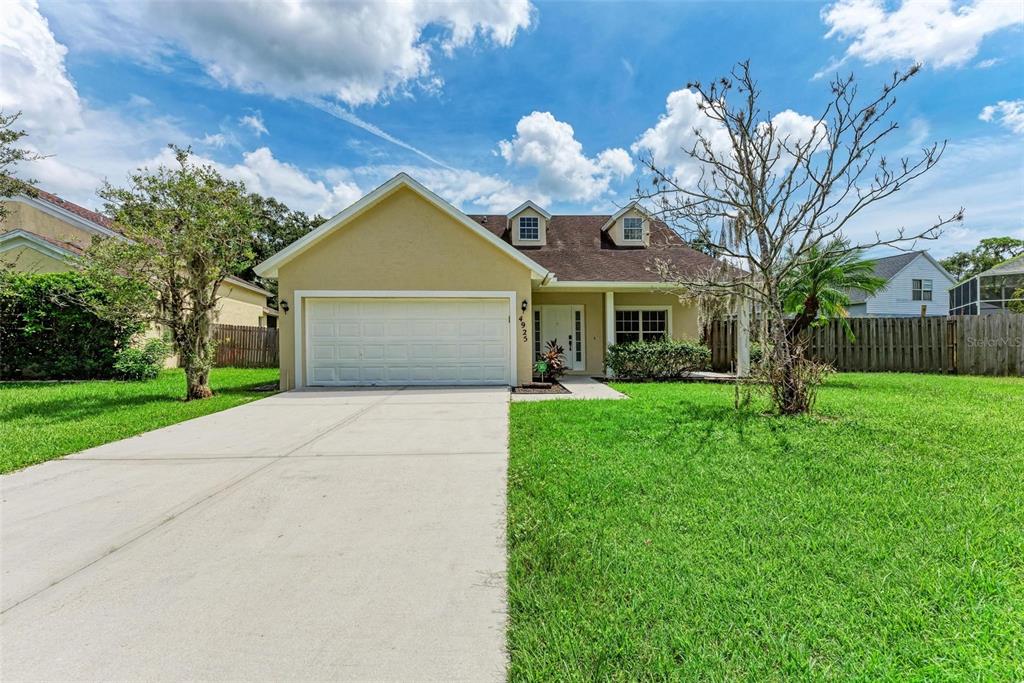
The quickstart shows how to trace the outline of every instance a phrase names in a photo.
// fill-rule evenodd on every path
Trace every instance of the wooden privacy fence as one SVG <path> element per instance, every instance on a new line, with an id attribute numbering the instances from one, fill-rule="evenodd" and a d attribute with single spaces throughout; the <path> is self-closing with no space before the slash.
<path id="1" fill-rule="evenodd" d="M 279 340 L 278 329 L 249 326 L 215 324 L 213 332 L 216 345 L 216 355 L 215 364 L 219 367 L 242 367 L 246 368 L 277 367 L 278 363 Z"/>
<path id="2" fill-rule="evenodd" d="M 812 330 L 808 352 L 811 357 L 830 364 L 840 371 L 875 371 L 920 372 L 1024 376 L 1024 314 L 1001 313 L 973 316 L 894 318 L 847 318 L 854 335 L 854 341 L 849 340 L 839 320 L 830 321 L 827 325 Z M 723 371 L 731 369 L 735 361 L 736 345 L 736 321 L 714 321 L 711 325 L 710 344 L 713 368 Z"/>

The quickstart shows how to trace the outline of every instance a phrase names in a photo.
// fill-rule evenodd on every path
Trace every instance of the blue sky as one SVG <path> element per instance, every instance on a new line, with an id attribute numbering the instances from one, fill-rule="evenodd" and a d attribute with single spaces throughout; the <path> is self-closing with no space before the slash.
<path id="1" fill-rule="evenodd" d="M 829 96 L 827 74 L 853 71 L 865 92 L 874 91 L 894 70 L 921 61 L 924 70 L 900 91 L 894 117 L 902 125 L 886 146 L 895 156 L 937 139 L 951 142 L 940 168 L 854 224 L 853 237 L 903 227 L 918 228 L 965 205 L 968 220 L 930 247 L 940 256 L 990 235 L 1024 235 L 1024 3 L 993 1 L 910 3 L 851 0 L 821 4 L 808 2 L 570 3 L 510 2 L 374 4 L 294 4 L 290 10 L 270 3 L 16 2 L 0 21 L 0 107 L 22 110 L 32 145 L 52 157 L 22 171 L 69 199 L 96 207 L 95 189 L 104 178 L 119 183 L 133 167 L 165 161 L 167 142 L 185 145 L 249 187 L 307 211 L 334 213 L 399 170 L 406 170 L 467 211 L 504 211 L 530 197 L 555 212 L 609 212 L 629 199 L 638 179 L 635 156 L 645 150 L 684 171 L 677 151 L 693 121 L 692 99 L 680 95 L 687 82 L 723 76 L 738 59 L 750 59 L 768 112 L 816 116 Z"/>

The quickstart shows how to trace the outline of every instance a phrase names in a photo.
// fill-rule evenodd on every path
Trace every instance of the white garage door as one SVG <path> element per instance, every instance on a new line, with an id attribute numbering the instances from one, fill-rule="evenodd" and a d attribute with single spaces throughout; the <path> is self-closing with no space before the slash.
<path id="1" fill-rule="evenodd" d="M 307 354 L 307 385 L 506 384 L 511 383 L 509 302 L 502 299 L 308 299 L 306 305 Z"/>

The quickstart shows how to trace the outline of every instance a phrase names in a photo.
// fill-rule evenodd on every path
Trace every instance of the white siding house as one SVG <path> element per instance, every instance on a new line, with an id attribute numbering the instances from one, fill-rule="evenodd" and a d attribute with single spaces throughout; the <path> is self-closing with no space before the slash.
<path id="1" fill-rule="evenodd" d="M 861 291 L 851 292 L 851 304 L 847 309 L 852 317 L 881 317 L 920 316 L 923 305 L 927 315 L 949 315 L 949 300 L 948 291 L 956 282 L 953 276 L 925 251 L 915 251 L 875 260 L 875 275 L 888 280 L 885 288 L 876 294 L 869 296 Z"/>

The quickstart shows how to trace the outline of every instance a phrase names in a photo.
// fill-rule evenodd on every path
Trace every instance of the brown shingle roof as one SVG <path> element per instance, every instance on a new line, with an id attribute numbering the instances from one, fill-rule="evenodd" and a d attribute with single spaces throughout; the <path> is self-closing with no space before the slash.
<path id="1" fill-rule="evenodd" d="M 646 248 L 632 247 L 616 247 L 602 230 L 611 215 L 555 215 L 547 223 L 546 245 L 539 247 L 516 247 L 522 252 L 555 274 L 559 281 L 595 281 L 656 282 L 660 280 L 654 269 L 654 262 L 658 259 L 672 263 L 680 274 L 691 274 L 708 269 L 716 263 L 714 259 L 689 247 L 677 234 L 660 221 L 652 221 L 650 246 Z M 471 215 L 470 217 L 504 240 L 509 241 L 507 216 L 501 215 Z"/>
<path id="2" fill-rule="evenodd" d="M 36 197 L 72 213 L 83 219 L 97 224 L 108 229 L 117 231 L 113 221 L 106 216 L 66 200 L 55 195 L 37 188 L 33 188 Z"/>

